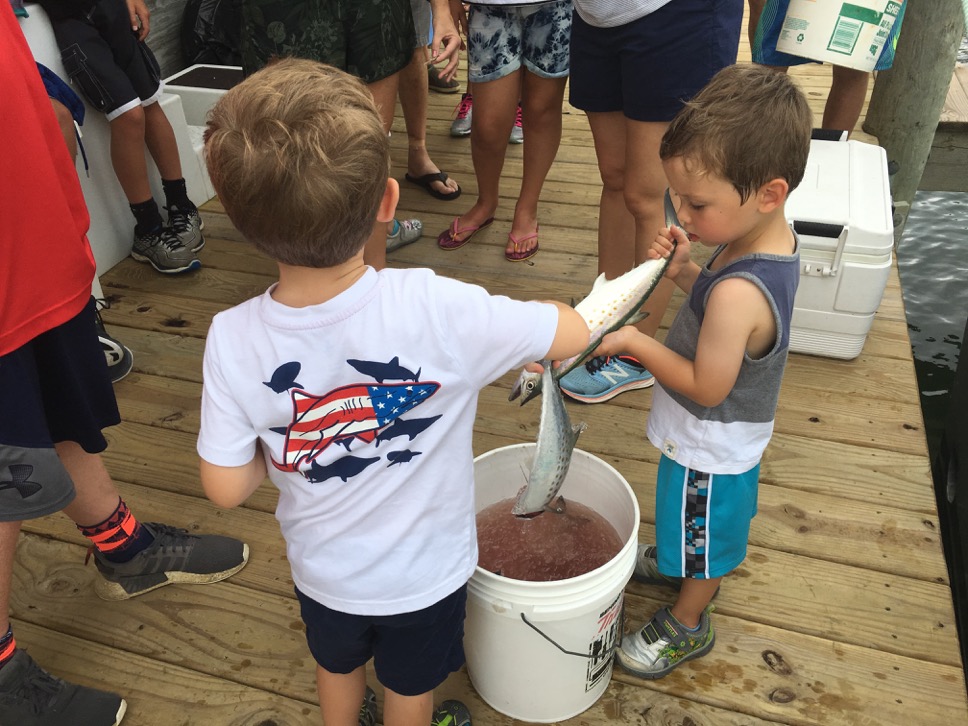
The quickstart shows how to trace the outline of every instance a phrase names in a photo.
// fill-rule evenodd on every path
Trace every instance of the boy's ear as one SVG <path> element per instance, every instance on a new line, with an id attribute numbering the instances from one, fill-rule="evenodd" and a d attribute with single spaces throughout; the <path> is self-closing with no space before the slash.
<path id="1" fill-rule="evenodd" d="M 394 218 L 400 194 L 399 185 L 396 179 L 388 177 L 385 191 L 377 212 L 377 221 L 383 223 L 390 223 Z"/>
<path id="2" fill-rule="evenodd" d="M 789 184 L 785 179 L 779 178 L 774 178 L 761 186 L 757 192 L 757 200 L 760 213 L 769 213 L 782 206 L 785 202 L 789 193 Z"/>

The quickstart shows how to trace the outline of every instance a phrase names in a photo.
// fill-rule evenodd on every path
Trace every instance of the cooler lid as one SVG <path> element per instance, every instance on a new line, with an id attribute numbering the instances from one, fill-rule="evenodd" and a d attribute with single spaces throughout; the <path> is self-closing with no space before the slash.
<path id="1" fill-rule="evenodd" d="M 857 141 L 834 141 L 812 140 L 803 181 L 790 195 L 785 209 L 787 217 L 791 222 L 802 222 L 848 227 L 844 253 L 882 255 L 893 249 L 894 233 L 886 155 L 882 147 Z"/>

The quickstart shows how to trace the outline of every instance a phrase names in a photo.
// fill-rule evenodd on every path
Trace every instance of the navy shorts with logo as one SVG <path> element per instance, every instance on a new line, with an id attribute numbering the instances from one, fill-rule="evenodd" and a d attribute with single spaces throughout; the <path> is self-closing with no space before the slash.
<path id="1" fill-rule="evenodd" d="M 163 91 L 159 64 L 147 45 L 139 40 L 132 30 L 126 2 L 122 0 L 99 0 L 87 17 L 55 20 L 52 25 L 64 66 L 72 84 L 79 89 L 93 107 L 106 114 L 109 121 L 138 106 L 149 105 L 159 99 Z"/>
<path id="2" fill-rule="evenodd" d="M 0 521 L 19 521 L 37 518 L 58 511 L 71 502 L 74 496 L 74 488 L 54 449 L 55 442 L 74 441 L 89 453 L 98 453 L 108 446 L 101 429 L 121 422 L 115 396 L 95 324 L 94 298 L 76 317 L 38 336 L 20 348 L 0 357 L 0 469 Z"/>
<path id="3" fill-rule="evenodd" d="M 414 696 L 429 692 L 441 684 L 449 674 L 460 669 L 464 663 L 463 637 L 467 590 L 466 584 L 455 592 L 425 609 L 408 613 L 384 616 L 369 616 L 348 614 L 328 608 L 296 589 L 307 631 L 307 639 L 312 656 L 322 668 L 332 673 L 349 674 L 373 658 L 376 675 L 381 684 L 401 695 Z"/>
<path id="4" fill-rule="evenodd" d="M 572 23 L 571 52 L 570 103 L 587 112 L 623 112 L 628 119 L 646 122 L 667 122 L 721 69 L 736 62 L 744 10 L 743 0 L 674 0 L 648 15 L 621 26 L 600 28 L 589 25 L 575 12 Z"/>

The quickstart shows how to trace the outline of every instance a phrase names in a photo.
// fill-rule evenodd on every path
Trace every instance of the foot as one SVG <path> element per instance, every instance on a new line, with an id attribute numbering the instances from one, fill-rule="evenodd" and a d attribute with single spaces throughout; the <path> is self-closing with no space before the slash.
<path id="1" fill-rule="evenodd" d="M 714 631 L 709 616 L 713 606 L 707 606 L 696 629 L 689 629 L 672 616 L 668 607 L 661 608 L 646 625 L 638 631 L 623 638 L 620 649 L 616 651 L 616 659 L 623 668 L 632 673 L 646 679 L 657 679 L 665 676 L 681 663 L 707 654 L 713 647 L 715 640 Z"/>
<path id="2" fill-rule="evenodd" d="M 505 252 L 505 257 L 510 261 L 523 261 L 531 258 L 538 252 L 539 246 L 539 228 L 537 225 L 533 232 L 520 235 L 515 235 L 512 231 L 508 236 L 508 240 Z"/>
<path id="3" fill-rule="evenodd" d="M 431 726 L 471 726 L 471 718 L 468 708 L 461 702 L 453 699 L 449 699 L 442 702 L 440 706 L 434 711 L 431 721 Z"/>
<path id="4" fill-rule="evenodd" d="M 473 98 L 471 93 L 462 94 L 461 100 L 455 110 L 455 119 L 452 123 L 450 131 L 450 135 L 454 137 L 465 137 L 471 135 L 472 121 L 472 110 Z"/>
<path id="5" fill-rule="evenodd" d="M 587 403 L 599 403 L 604 402 L 628 390 L 651 387 L 654 383 L 654 377 L 633 357 L 626 355 L 608 357 L 598 356 L 577 367 L 563 377 L 560 381 L 562 392 L 576 400 Z"/>
<path id="6" fill-rule="evenodd" d="M 473 208 L 466 216 L 454 218 L 449 228 L 438 236 L 438 246 L 446 250 L 454 250 L 460 248 L 467 242 L 479 231 L 489 226 L 493 221 L 493 216 L 486 216 L 480 219 L 480 213 Z"/>
<path id="7" fill-rule="evenodd" d="M 147 262 L 158 271 L 165 274 L 175 274 L 200 269 L 201 263 L 192 250 L 183 245 L 176 233 L 168 227 L 161 227 L 153 231 L 135 235 L 131 252 L 131 257 L 140 262 Z"/>
<path id="8" fill-rule="evenodd" d="M 169 214 L 168 224 L 171 229 L 178 237 L 183 246 L 196 253 L 200 251 L 205 245 L 205 240 L 202 232 L 204 225 L 197 208 L 193 204 L 186 208 L 182 208 L 175 205 L 166 208 Z"/>
<path id="9" fill-rule="evenodd" d="M 133 369 L 133 355 L 130 349 L 107 332 L 99 312 L 110 307 L 110 303 L 105 299 L 96 299 L 95 323 L 100 343 L 105 356 L 110 376 L 113 383 L 120 381 Z"/>
<path id="10" fill-rule="evenodd" d="M 124 699 L 115 694 L 66 682 L 51 675 L 38 666 L 26 652 L 18 649 L 10 660 L 0 671 L 0 715 L 4 724 L 14 724 L 21 726 L 116 726 L 123 720 L 127 705 Z"/>
<path id="11" fill-rule="evenodd" d="M 247 562 L 249 553 L 248 545 L 236 539 L 219 535 L 192 535 L 185 530 L 158 523 L 141 523 L 154 537 L 152 544 L 129 561 L 120 563 L 112 562 L 99 552 L 94 550 L 95 564 L 102 577 L 95 582 L 95 593 L 104 600 L 119 600 L 128 599 L 173 583 L 200 584 L 214 583 L 226 579 L 243 568 Z"/>
<path id="12" fill-rule="evenodd" d="M 386 251 L 390 252 L 417 241 L 422 236 L 422 223 L 416 219 L 412 219 L 396 220 L 395 218 L 387 235 Z"/>
<path id="13" fill-rule="evenodd" d="M 425 188 L 431 195 L 444 200 L 456 199 L 459 195 L 461 190 L 457 182 L 448 175 L 441 172 L 439 168 L 428 159 L 425 164 L 409 164 L 406 176 L 407 180 Z"/>

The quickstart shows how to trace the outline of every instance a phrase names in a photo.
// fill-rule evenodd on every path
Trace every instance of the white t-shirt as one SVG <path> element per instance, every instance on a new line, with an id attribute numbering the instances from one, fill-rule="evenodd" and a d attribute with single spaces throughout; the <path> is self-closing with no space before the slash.
<path id="1" fill-rule="evenodd" d="M 428 607 L 465 584 L 477 563 L 472 438 L 479 390 L 508 371 L 547 354 L 557 329 L 557 308 L 547 304 L 512 300 L 422 269 L 368 271 L 353 287 L 324 304 L 298 309 L 281 305 L 267 293 L 215 316 L 206 342 L 199 455 L 212 464 L 230 467 L 249 463 L 259 442 L 272 481 L 281 492 L 276 512 L 286 542 L 293 578 L 301 592 L 331 608 L 349 613 L 379 615 L 409 612 Z"/>
<path id="2" fill-rule="evenodd" d="M 608 28 L 624 25 L 654 12 L 670 2 L 672 0 L 574 0 L 574 8 L 584 21 L 593 27 Z"/>

